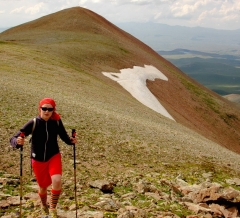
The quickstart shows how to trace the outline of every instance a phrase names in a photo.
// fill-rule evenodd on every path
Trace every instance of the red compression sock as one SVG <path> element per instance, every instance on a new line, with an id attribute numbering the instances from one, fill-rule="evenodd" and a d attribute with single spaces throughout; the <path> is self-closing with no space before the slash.
<path id="1" fill-rule="evenodd" d="M 46 206 L 47 204 L 47 193 L 43 194 L 40 194 L 38 191 L 38 194 L 41 200 L 43 206 Z"/>
<path id="2" fill-rule="evenodd" d="M 55 209 L 57 205 L 58 201 L 61 191 L 62 190 L 53 190 L 52 188 L 51 193 L 51 197 L 50 206 L 50 210 L 53 209 Z"/>

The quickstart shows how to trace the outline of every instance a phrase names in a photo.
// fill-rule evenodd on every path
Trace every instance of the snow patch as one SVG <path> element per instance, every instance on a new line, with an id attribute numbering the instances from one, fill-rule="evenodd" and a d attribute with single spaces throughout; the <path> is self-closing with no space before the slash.
<path id="1" fill-rule="evenodd" d="M 168 112 L 161 104 L 157 99 L 149 90 L 146 85 L 146 80 L 150 80 L 153 81 L 156 79 L 161 79 L 167 81 L 168 81 L 168 79 L 163 73 L 153 66 L 149 65 L 144 65 L 144 67 L 135 66 L 132 68 L 128 68 L 120 70 L 120 73 L 106 72 L 102 72 L 105 76 L 117 82 L 124 88 L 135 98 L 140 102 L 146 106 L 159 113 L 166 117 L 171 119 L 174 120 L 174 119 Z"/>

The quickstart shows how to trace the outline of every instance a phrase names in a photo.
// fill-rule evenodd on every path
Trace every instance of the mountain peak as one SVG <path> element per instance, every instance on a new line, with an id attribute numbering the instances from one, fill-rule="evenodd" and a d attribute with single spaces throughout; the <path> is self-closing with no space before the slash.
<path id="1" fill-rule="evenodd" d="M 74 36 L 79 32 L 83 33 L 85 32 L 89 33 L 102 34 L 111 33 L 111 27 L 115 30 L 121 30 L 101 16 L 87 9 L 80 7 L 72 7 L 74 8 L 65 9 L 55 13 L 48 15 L 42 17 L 37 19 L 20 25 L 9 29 L 5 31 L 1 34 L 6 40 L 10 36 L 12 41 L 21 41 L 28 42 L 28 39 L 31 39 L 31 43 L 33 38 L 31 35 L 34 35 L 34 38 L 49 38 L 49 32 L 51 32 L 51 38 L 54 34 L 58 38 L 60 38 L 59 35 L 63 35 L 63 32 L 74 32 Z"/>

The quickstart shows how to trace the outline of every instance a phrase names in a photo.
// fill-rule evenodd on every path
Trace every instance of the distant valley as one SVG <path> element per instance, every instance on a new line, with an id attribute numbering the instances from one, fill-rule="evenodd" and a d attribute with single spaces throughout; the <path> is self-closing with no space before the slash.
<path id="1" fill-rule="evenodd" d="M 184 49 L 177 49 L 170 51 L 158 51 L 159 54 L 168 60 L 184 72 L 197 81 L 220 95 L 236 94 L 240 94 L 240 58 L 239 56 L 224 54 L 210 53 Z"/>

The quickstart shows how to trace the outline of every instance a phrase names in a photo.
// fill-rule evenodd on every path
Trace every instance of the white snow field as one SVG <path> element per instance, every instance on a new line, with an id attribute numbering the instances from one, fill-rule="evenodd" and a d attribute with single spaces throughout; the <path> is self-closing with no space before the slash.
<path id="1" fill-rule="evenodd" d="M 140 102 L 146 106 L 166 117 L 171 119 L 175 121 L 174 119 L 168 112 L 161 104 L 157 99 L 149 90 L 146 85 L 146 80 L 150 80 L 153 81 L 156 79 L 161 79 L 167 81 L 168 81 L 168 78 L 161 72 L 156 68 L 154 66 L 148 65 L 144 65 L 144 67 L 135 66 L 132 68 L 120 69 L 120 73 L 106 72 L 102 72 L 105 76 L 117 82 L 124 88 L 135 98 Z"/>

